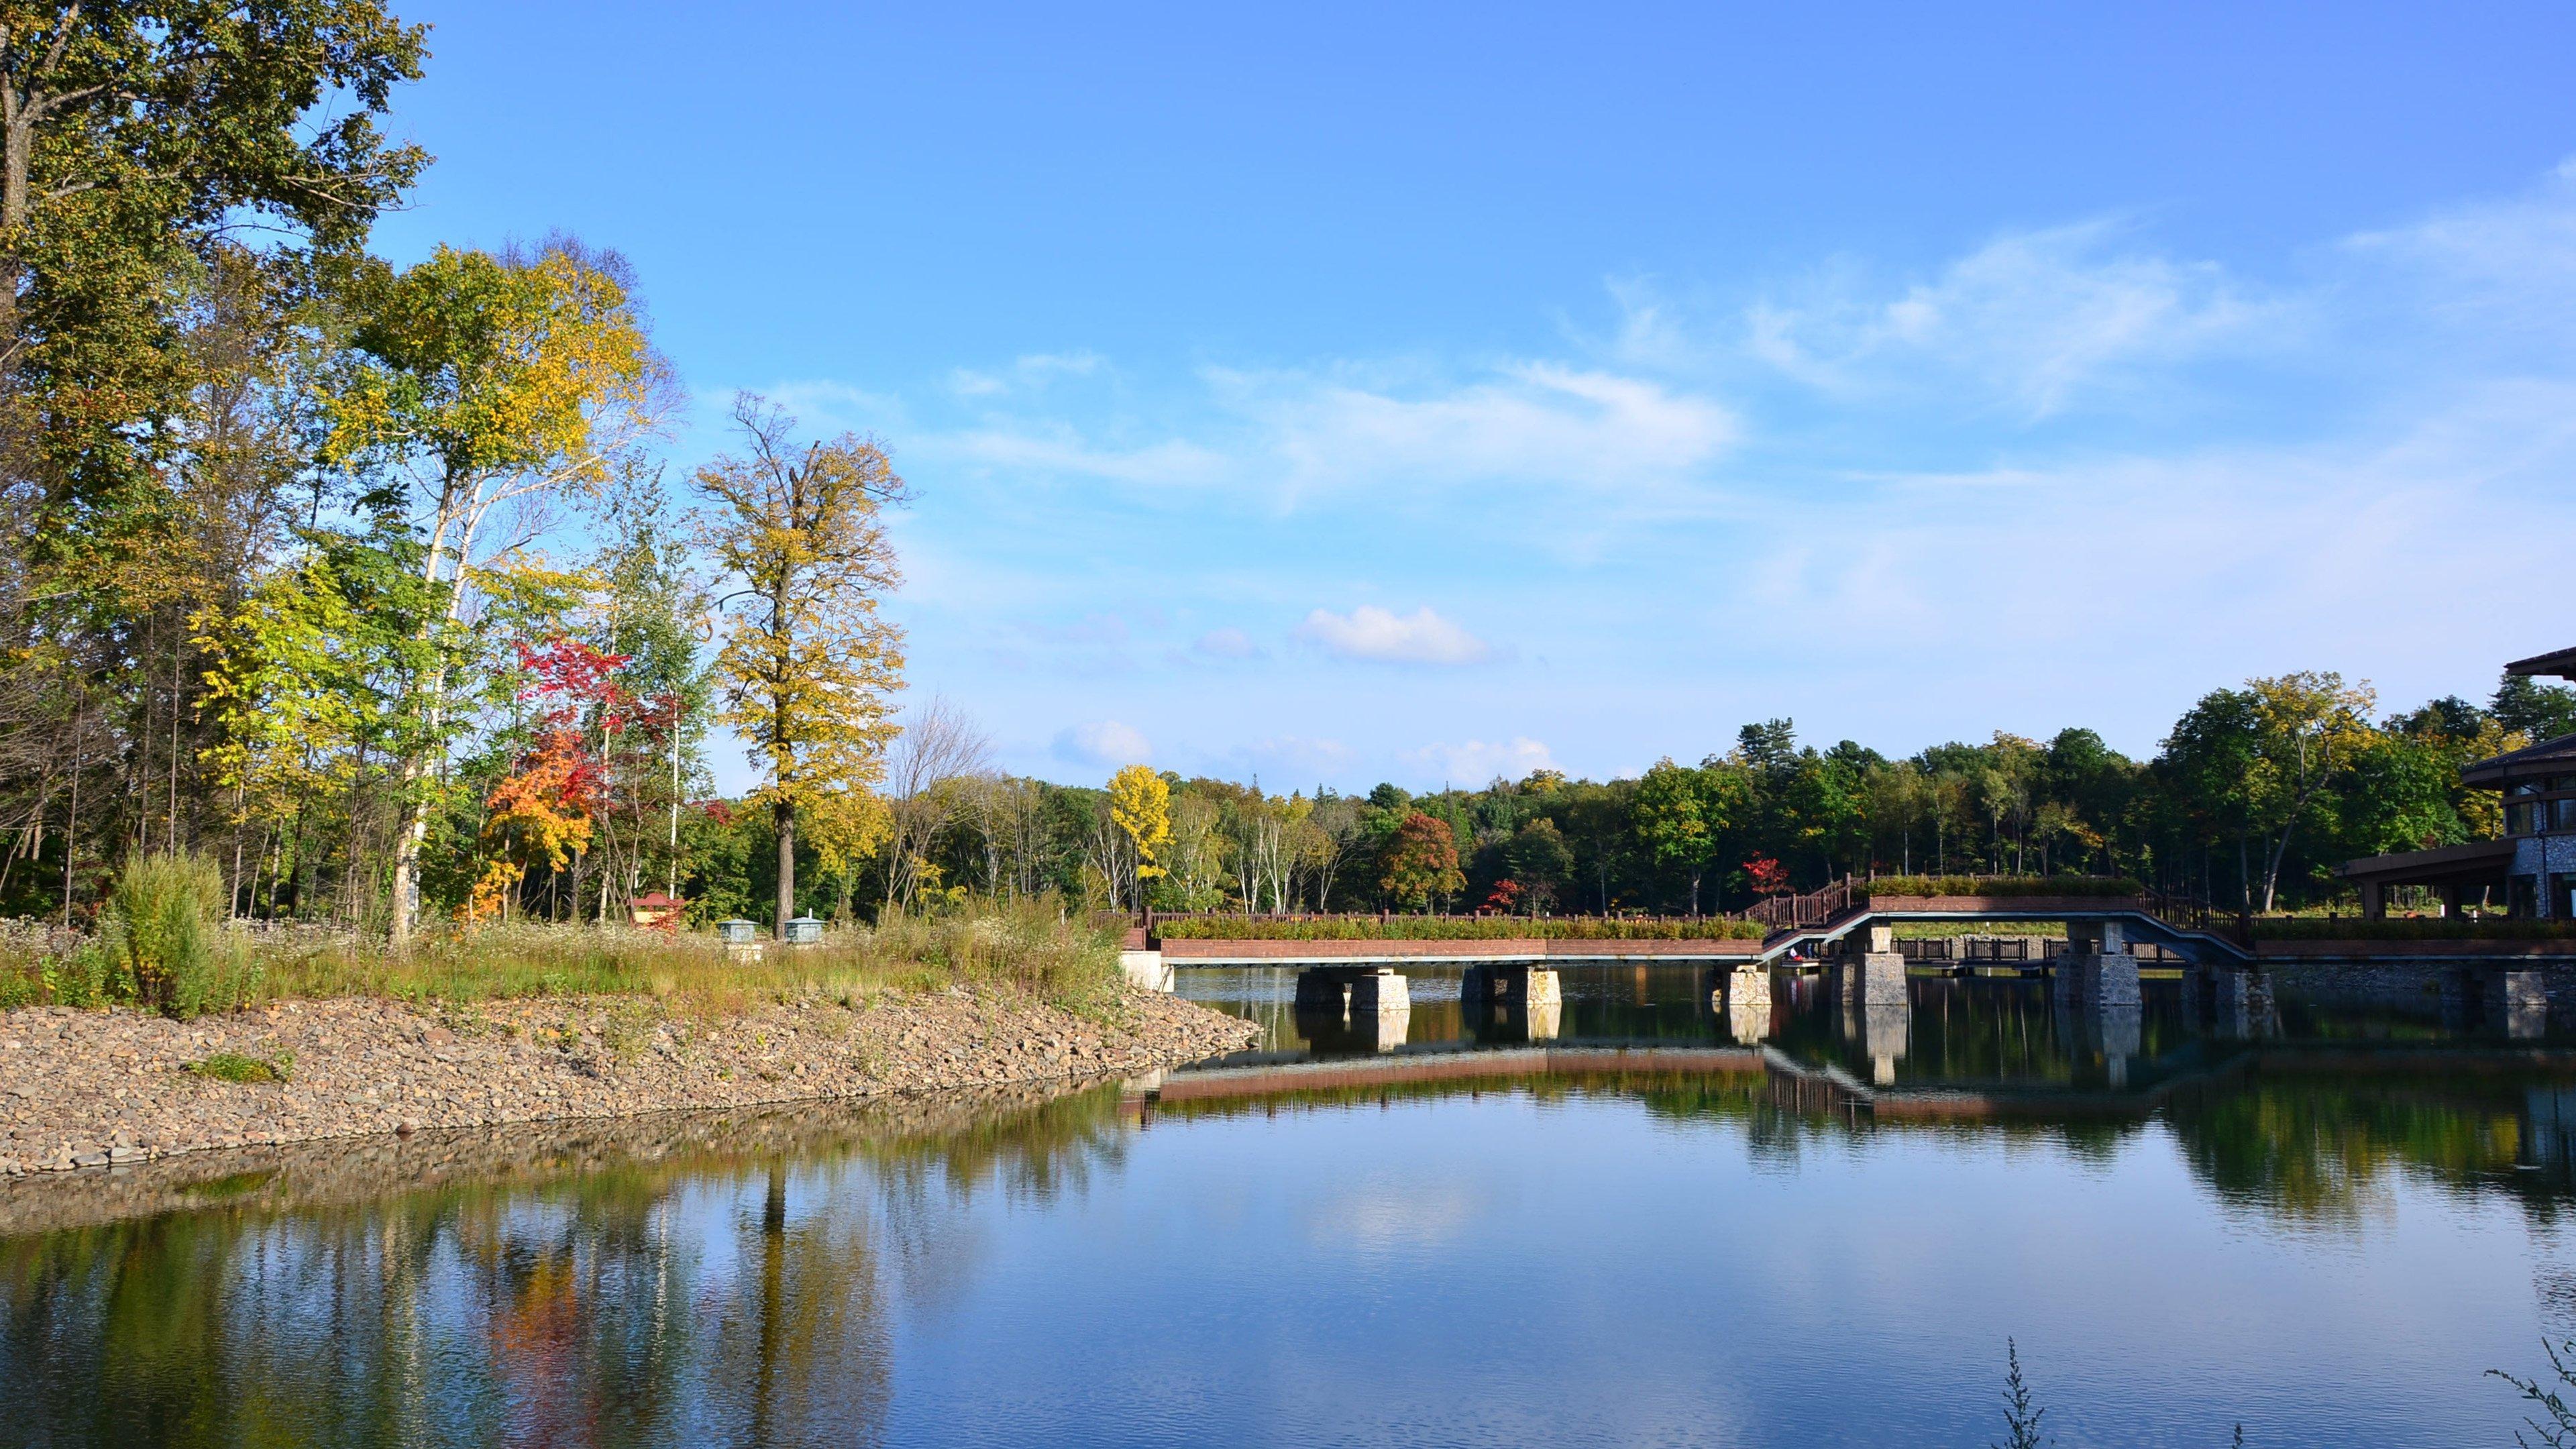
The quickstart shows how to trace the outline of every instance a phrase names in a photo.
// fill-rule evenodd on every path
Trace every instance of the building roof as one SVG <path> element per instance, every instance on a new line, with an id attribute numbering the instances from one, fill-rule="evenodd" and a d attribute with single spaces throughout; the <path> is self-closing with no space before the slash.
<path id="1" fill-rule="evenodd" d="M 2336 868 L 2334 874 L 2355 881 L 2375 881 L 2383 885 L 2500 882 L 2516 849 L 2513 839 L 2500 839 L 2357 859 Z"/>
<path id="2" fill-rule="evenodd" d="M 2485 788 L 2500 788 L 2512 780 L 2537 774 L 2556 773 L 2576 773 L 2576 733 L 2547 740 L 2463 767 L 2460 775 L 2463 784 Z"/>
<path id="3" fill-rule="evenodd" d="M 2504 669 L 2505 674 L 2541 677 L 2552 677 L 2576 679 L 2576 647 L 2570 647 L 2507 663 Z"/>

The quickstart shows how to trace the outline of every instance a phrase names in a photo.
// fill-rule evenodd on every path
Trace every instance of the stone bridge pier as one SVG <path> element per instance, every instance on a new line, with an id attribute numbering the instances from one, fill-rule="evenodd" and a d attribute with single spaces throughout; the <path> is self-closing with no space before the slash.
<path id="1" fill-rule="evenodd" d="M 2540 970 L 2499 969 L 2485 973 L 2481 984 L 2485 1019 L 2491 1029 L 2499 1029 L 2514 1040 L 2532 1040 L 2545 1036 L 2548 1007 L 2545 979 Z"/>
<path id="2" fill-rule="evenodd" d="M 1382 965 L 1312 967 L 1298 974 L 1293 1007 L 1301 1033 L 1320 1046 L 1384 1051 L 1403 1044 L 1408 1037 L 1411 1009 L 1408 978 Z"/>
<path id="3" fill-rule="evenodd" d="M 1464 1004 L 1490 1003 L 1524 1009 L 1561 1004 L 1562 998 L 1560 976 L 1554 968 L 1508 963 L 1468 967 L 1461 977 L 1461 999 Z"/>
<path id="4" fill-rule="evenodd" d="M 1713 968 L 1706 973 L 1707 1005 L 1711 1018 L 1723 1022 L 1731 1038 L 1740 1045 L 1753 1046 L 1770 1034 L 1773 1003 L 1771 975 L 1767 965 L 1751 963 L 1731 968 Z"/>
<path id="5" fill-rule="evenodd" d="M 2056 979 L 2059 994 L 2096 1006 L 2139 1008 L 2142 1002 L 2138 962 L 2129 948 L 2124 925 L 2118 921 L 2069 921 L 2067 947 L 2056 963 Z"/>
<path id="6" fill-rule="evenodd" d="M 2220 1038 L 2255 1042 L 2277 1034 L 2276 1009 L 2268 977 L 2258 968 L 2219 966 L 2202 973 L 2200 979 L 2207 982 L 2213 1026 Z"/>
<path id="7" fill-rule="evenodd" d="M 1904 1005 L 1908 1001 L 1906 963 L 1894 945 L 1891 925 L 1872 923 L 1859 929 L 1846 939 L 1841 959 L 1836 967 L 1836 993 L 1846 1002 Z"/>
<path id="8" fill-rule="evenodd" d="M 1411 1009 L 1407 978 L 1385 966 L 1365 965 L 1361 966 L 1314 966 L 1301 972 L 1295 984 L 1295 1006 L 1300 1010 L 1321 1010 L 1351 1014 Z"/>

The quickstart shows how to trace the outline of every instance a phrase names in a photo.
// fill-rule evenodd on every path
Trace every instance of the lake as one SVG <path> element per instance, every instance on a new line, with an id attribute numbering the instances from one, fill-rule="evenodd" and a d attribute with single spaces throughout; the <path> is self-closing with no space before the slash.
<path id="1" fill-rule="evenodd" d="M 17 1444 L 1898 1444 L 1981 1446 L 1998 1439 L 2007 1337 L 2063 1445 L 2224 1445 L 2240 1420 L 2250 1444 L 2510 1445 L 2521 1407 L 2487 1368 L 2546 1372 L 2541 1340 L 2576 1335 L 2576 1256 L 2566 1234 L 2576 1058 L 2443 1013 L 2329 1013 L 2284 1000 L 2250 1021 L 2165 980 L 2128 1021 L 2060 1009 L 2043 980 L 1917 978 L 1899 1019 L 1843 1005 L 1822 978 L 1787 981 L 1759 1026 L 1733 1021 L 1689 966 L 1569 968 L 1561 1014 L 1535 1024 L 1460 1010 L 1455 970 L 1418 972 L 1402 1024 L 1300 1021 L 1284 970 L 1184 970 L 1182 993 L 1266 1024 L 1261 1048 L 1161 1084 L 562 1126 L 286 1151 L 200 1184 L 127 1175 L 134 1216 L 0 1238 L 0 1443 Z"/>

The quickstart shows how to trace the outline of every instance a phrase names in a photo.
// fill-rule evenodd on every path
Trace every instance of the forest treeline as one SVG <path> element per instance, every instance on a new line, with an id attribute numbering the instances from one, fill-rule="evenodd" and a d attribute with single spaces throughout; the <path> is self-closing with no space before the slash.
<path id="1" fill-rule="evenodd" d="M 1761 896 L 1850 874 L 2114 875 L 2256 911 L 2307 905 L 2340 894 L 2330 868 L 2356 856 L 2492 837 L 2500 827 L 2498 796 L 2459 785 L 2461 766 L 2536 739 L 2576 732 L 2576 691 L 2508 676 L 2485 704 L 2449 697 L 2380 718 L 2370 691 L 2327 674 L 2300 674 L 2211 691 L 2175 723 L 2155 758 L 2133 761 L 2081 727 L 2040 742 L 2007 734 L 1891 757 L 1848 740 L 1821 749 L 1800 742 L 1789 719 L 1744 725 L 1730 744 L 1689 765 L 1663 759 L 1638 777 L 1595 782 L 1549 772 L 1417 796 L 1389 783 L 1357 796 L 1319 788 L 1276 795 L 1242 783 L 1165 774 L 1167 835 L 1141 897 L 1160 910 L 1352 911 L 1436 909 L 1681 915 L 1739 910 Z M 925 820 L 926 878 L 983 891 L 1051 889 L 1104 906 L 1135 907 L 1139 885 L 1106 791 L 984 774 L 953 781 L 934 824 Z"/>
<path id="2" fill-rule="evenodd" d="M 2126 760 L 2089 731 L 1938 746 L 1898 759 L 1847 741 L 1817 750 L 1778 719 L 1606 784 L 1549 774 L 1415 797 L 1389 784 L 1359 796 L 1128 771 L 1107 791 L 1003 775 L 971 721 L 933 699 L 902 712 L 903 638 L 877 611 L 901 582 L 881 521 L 906 487 L 873 439 L 811 437 L 759 398 L 737 398 L 725 453 L 678 476 L 666 455 L 682 396 L 626 261 L 570 235 L 494 249 L 444 245 L 404 267 L 369 251 L 370 230 L 429 162 L 380 128 L 395 88 L 421 75 L 427 36 L 370 0 L 178 1 L 154 7 L 31 7 L 0 34 L 0 859 L 0 914 L 86 922 L 137 856 L 186 854 L 218 868 L 233 916 L 334 923 L 403 938 L 418 922 L 617 919 L 641 893 L 673 891 L 700 917 L 864 916 L 996 894 L 1107 908 L 1711 913 L 1846 872 L 2116 873 L 2266 907 L 2316 898 L 2340 858 L 2493 834 L 2495 801 L 2457 785 L 2463 761 L 2576 727 L 2576 695 L 2511 678 L 2483 705 L 2450 698 L 2383 719 L 2367 689 L 2305 673 L 2214 691 L 2178 721 L 2154 760 Z M 747 747 L 761 783 L 743 799 L 714 798 L 711 740 Z"/>

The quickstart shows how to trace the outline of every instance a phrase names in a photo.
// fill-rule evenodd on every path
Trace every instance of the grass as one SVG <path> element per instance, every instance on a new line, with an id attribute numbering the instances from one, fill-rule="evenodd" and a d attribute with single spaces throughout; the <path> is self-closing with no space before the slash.
<path id="1" fill-rule="evenodd" d="M 185 1066 L 185 1070 L 200 1076 L 238 1084 L 280 1083 L 290 1080 L 293 1062 L 292 1054 L 282 1053 L 274 1057 L 257 1057 L 228 1052 L 214 1054 Z"/>
<path id="2" fill-rule="evenodd" d="M 1513 939 L 1622 940 L 1686 940 L 1761 939 L 1766 929 L 1757 923 L 1727 918 L 1656 918 L 1433 916 L 1428 915 L 1272 917 L 1234 916 L 1169 917 L 1158 920 L 1155 933 L 1165 940 L 1478 940 Z"/>
<path id="3" fill-rule="evenodd" d="M 380 941 L 357 938 L 264 940 L 249 933 L 229 933 L 252 962 L 235 1006 L 289 999 L 372 996 L 459 1010 L 487 1001 L 556 997 L 623 996 L 650 1000 L 662 1011 L 709 1019 L 733 1016 L 763 1002 L 828 997 L 852 1004 L 871 995 L 964 987 L 1008 990 L 1098 1018 L 1114 1010 L 1119 994 L 1115 936 L 1041 901 L 981 902 L 939 917 L 895 917 L 876 925 L 829 931 L 819 944 L 793 948 L 770 941 L 760 962 L 734 961 L 712 934 L 517 923 L 431 937 L 398 956 Z M 102 969 L 96 942 L 65 953 L 0 955 L 0 1010 L 37 1003 L 97 1007 L 134 1002 L 118 972 Z"/>

